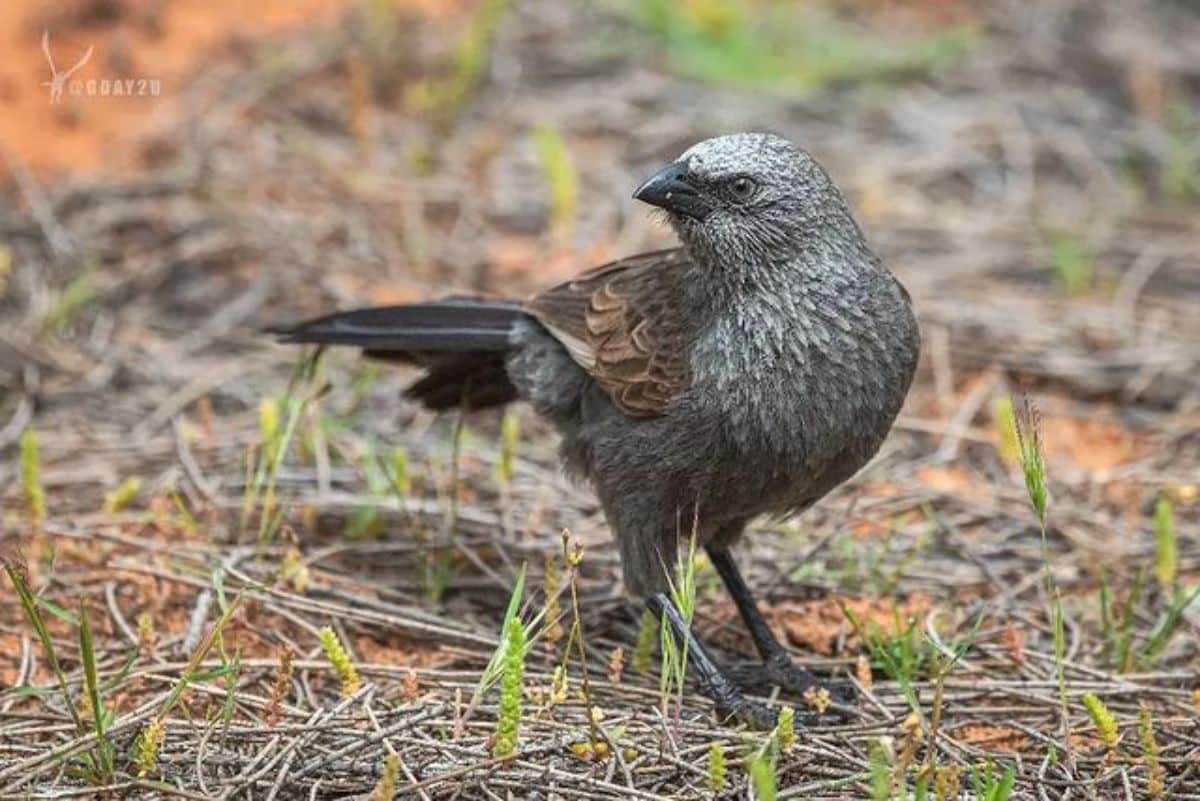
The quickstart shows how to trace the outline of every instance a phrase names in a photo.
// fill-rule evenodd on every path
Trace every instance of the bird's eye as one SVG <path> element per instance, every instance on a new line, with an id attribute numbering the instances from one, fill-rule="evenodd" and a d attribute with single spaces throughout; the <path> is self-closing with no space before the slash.
<path id="1" fill-rule="evenodd" d="M 730 190 L 734 198 L 740 201 L 744 201 L 752 197 L 758 187 L 753 180 L 743 175 L 732 180 L 730 184 Z"/>

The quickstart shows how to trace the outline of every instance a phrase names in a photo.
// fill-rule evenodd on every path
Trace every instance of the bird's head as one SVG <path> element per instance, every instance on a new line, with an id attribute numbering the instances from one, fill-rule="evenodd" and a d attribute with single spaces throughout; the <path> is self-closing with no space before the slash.
<path id="1" fill-rule="evenodd" d="M 684 244 L 705 261 L 730 264 L 786 260 L 798 255 L 814 237 L 833 237 L 851 242 L 861 237 L 841 195 L 821 166 L 807 153 L 780 136 L 763 133 L 739 133 L 705 140 L 689 148 L 675 161 L 648 178 L 634 193 L 634 198 L 663 209 Z"/>

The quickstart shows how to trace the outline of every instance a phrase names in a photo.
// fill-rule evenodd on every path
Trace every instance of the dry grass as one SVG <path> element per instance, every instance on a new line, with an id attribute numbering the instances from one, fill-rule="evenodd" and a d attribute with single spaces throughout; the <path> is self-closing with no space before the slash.
<path id="1" fill-rule="evenodd" d="M 774 127 L 813 147 L 856 201 L 870 235 L 911 290 L 925 330 L 926 356 L 910 403 L 883 453 L 865 472 L 798 522 L 758 525 L 742 558 L 776 625 L 813 667 L 855 677 L 862 699 L 854 720 L 805 730 L 772 763 L 779 798 L 863 798 L 875 787 L 970 787 L 973 767 L 1015 768 L 1015 798 L 1197 798 L 1197 613 L 1179 607 L 1200 578 L 1197 320 L 1199 233 L 1194 199 L 1179 195 L 1178 125 L 1155 114 L 1154 90 L 1193 100 L 1198 77 L 1186 55 L 1150 68 L 1124 50 L 1158 30 L 1157 52 L 1186 54 L 1200 36 L 1200 19 L 1166 4 L 1144 17 L 1066 1 L 990 11 L 986 36 L 956 69 L 932 82 L 858 94 L 833 88 L 795 101 L 681 82 L 580 44 L 581 30 L 614 26 L 542 2 L 518 3 L 496 30 L 483 92 L 447 117 L 348 92 L 350 43 L 309 31 L 290 42 L 287 63 L 220 59 L 182 90 L 197 115 L 153 151 L 170 164 L 122 182 L 41 184 L 22 170 L 0 218 L 0 243 L 13 264 L 0 303 L 0 438 L 4 560 L 25 576 L 63 675 L 64 692 L 27 611 L 6 588 L 0 608 L 0 798 L 112 794 L 229 798 L 323 797 L 397 789 L 397 798 L 708 798 L 713 744 L 724 754 L 728 797 L 746 797 L 748 762 L 767 750 L 764 737 L 714 725 L 707 701 L 687 693 L 679 718 L 662 719 L 658 677 L 613 656 L 634 651 L 641 613 L 618 594 L 616 558 L 593 498 L 558 475 L 546 427 L 522 412 L 518 429 L 486 414 L 458 426 L 397 401 L 407 375 L 330 353 L 311 377 L 296 376 L 293 353 L 261 341 L 253 328 L 303 314 L 460 288 L 520 292 L 588 261 L 659 244 L 665 236 L 625 200 L 640 173 L 713 128 Z M 514 758 L 493 758 L 497 690 L 473 702 L 520 566 L 528 570 L 525 617 L 556 608 L 572 629 L 570 594 L 547 605 L 543 569 L 566 528 L 586 546 L 575 582 L 588 661 L 589 712 L 578 657 L 570 659 L 565 697 L 553 677 L 570 637 L 537 641 L 527 659 L 519 748 Z M 1046 558 L 998 401 L 1026 385 L 1041 405 L 1050 491 Z M 696 568 L 697 626 L 732 659 L 752 650 L 704 565 Z M 535 130 L 557 130 L 579 175 L 573 226 L 544 186 Z M 1064 229 L 1086 239 L 1089 279 L 1061 292 L 1051 245 Z M 29 515 L 18 440 L 36 427 L 45 514 Z M 362 681 L 350 694 L 320 645 L 328 625 Z M 452 76 L 454 54 L 416 48 L 398 81 L 422 82 L 430 59 Z M 1155 520 L 1158 499 L 1171 497 L 1176 549 L 1166 557 Z M 1117 724 L 1102 739 L 1082 698 L 1095 696 Z M 1059 661 L 1045 564 L 1065 610 Z M 535 86 L 514 81 L 513 63 L 549 77 Z M 275 423 L 262 416 L 263 398 L 279 398 Z M 1060 662 L 1068 710 L 1061 720 Z"/>

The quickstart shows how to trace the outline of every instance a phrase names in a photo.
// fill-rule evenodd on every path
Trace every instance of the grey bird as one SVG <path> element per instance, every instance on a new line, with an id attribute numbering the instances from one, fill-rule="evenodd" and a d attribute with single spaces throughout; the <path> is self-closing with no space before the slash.
<path id="1" fill-rule="evenodd" d="M 431 409 L 484 408 L 523 399 L 561 431 L 561 459 L 568 471 L 592 484 L 619 546 L 625 588 L 666 620 L 677 638 L 688 643 L 692 666 L 720 716 L 758 728 L 774 726 L 775 711 L 744 696 L 735 673 L 721 669 L 672 604 L 668 579 L 681 545 L 696 536 L 735 600 L 763 662 L 750 676 L 801 694 L 817 681 L 792 661 L 761 615 L 729 552 L 753 517 L 801 512 L 854 474 L 878 451 L 904 401 L 918 360 L 919 334 L 907 292 L 872 252 L 838 188 L 811 155 L 775 134 L 741 133 L 701 141 L 643 183 L 633 197 L 663 210 L 683 246 L 627 258 L 592 269 L 525 302 L 455 298 L 412 305 L 356 310 L 273 330 L 287 342 L 359 346 L 370 356 L 415 363 L 425 370 L 407 394 Z"/>

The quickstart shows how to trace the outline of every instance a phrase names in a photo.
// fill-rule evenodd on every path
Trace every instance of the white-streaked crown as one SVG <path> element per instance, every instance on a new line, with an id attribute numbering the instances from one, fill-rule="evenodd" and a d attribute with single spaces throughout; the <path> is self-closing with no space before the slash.
<path id="1" fill-rule="evenodd" d="M 699 175 L 713 177 L 740 172 L 749 164 L 769 163 L 782 158 L 795 158 L 799 150 L 786 139 L 770 133 L 737 133 L 704 140 L 688 148 L 676 161 L 687 163 L 689 170 Z"/>

